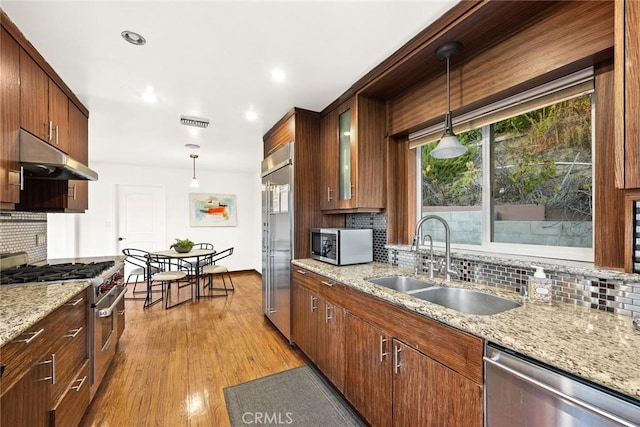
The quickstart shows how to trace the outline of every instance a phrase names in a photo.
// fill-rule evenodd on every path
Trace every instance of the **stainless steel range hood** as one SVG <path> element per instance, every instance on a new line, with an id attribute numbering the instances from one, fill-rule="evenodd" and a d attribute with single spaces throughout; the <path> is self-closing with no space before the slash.
<path id="1" fill-rule="evenodd" d="M 89 180 L 94 181 L 98 179 L 98 174 L 94 171 L 56 148 L 37 138 L 25 130 L 20 129 L 20 163 L 24 170 L 26 178 L 41 179 L 76 180 Z"/>

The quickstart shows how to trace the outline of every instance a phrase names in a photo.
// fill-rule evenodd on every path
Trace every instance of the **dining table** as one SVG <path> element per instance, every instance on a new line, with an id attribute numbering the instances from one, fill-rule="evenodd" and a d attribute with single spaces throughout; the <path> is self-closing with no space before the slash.
<path id="1" fill-rule="evenodd" d="M 178 260 L 187 261 L 192 267 L 193 265 L 195 280 L 195 293 L 192 288 L 192 301 L 197 301 L 200 297 L 200 273 L 202 268 L 205 264 L 206 259 L 214 255 L 218 252 L 213 249 L 192 249 L 188 252 L 178 252 L 173 249 L 154 252 L 151 252 L 150 255 L 156 257 L 156 260 L 161 260 L 164 258 L 171 260 Z M 151 279 L 148 274 L 147 282 L 148 290 L 151 286 Z M 149 261 L 151 263 L 151 257 Z"/>

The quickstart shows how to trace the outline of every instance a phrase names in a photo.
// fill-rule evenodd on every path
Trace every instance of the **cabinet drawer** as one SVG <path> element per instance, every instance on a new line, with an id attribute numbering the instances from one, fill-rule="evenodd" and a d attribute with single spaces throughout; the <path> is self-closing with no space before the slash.
<path id="1" fill-rule="evenodd" d="M 295 266 L 294 265 L 292 276 L 293 282 L 298 284 L 310 290 L 315 293 L 317 293 L 322 277 L 308 270 Z"/>
<path id="2" fill-rule="evenodd" d="M 56 382 L 52 387 L 51 394 L 52 400 L 56 400 L 66 390 L 66 384 L 70 381 L 87 357 L 87 322 L 86 289 L 73 297 L 50 316 L 53 330 L 52 334 L 55 338 L 51 351 L 56 354 Z"/>
<path id="3" fill-rule="evenodd" d="M 56 402 L 50 412 L 50 426 L 77 426 L 82 418 L 90 402 L 89 379 L 88 372 L 89 364 L 87 359 L 70 382 L 66 384 L 66 389 L 62 396 Z"/>
<path id="4" fill-rule="evenodd" d="M 0 348 L 0 365 L 4 365 L 4 371 L 0 379 L 0 396 L 16 383 L 25 374 L 26 374 L 42 355 L 46 353 L 51 341 L 51 331 L 46 318 L 34 325 L 8 343 Z"/>

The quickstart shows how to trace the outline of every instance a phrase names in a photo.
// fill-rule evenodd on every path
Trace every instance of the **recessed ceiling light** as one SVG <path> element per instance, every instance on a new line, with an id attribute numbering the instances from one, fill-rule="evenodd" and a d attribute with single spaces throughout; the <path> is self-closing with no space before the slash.
<path id="1" fill-rule="evenodd" d="M 257 114 L 255 110 L 252 109 L 246 112 L 246 119 L 250 121 L 255 121 L 257 118 Z"/>
<path id="2" fill-rule="evenodd" d="M 274 68 L 271 72 L 271 76 L 273 80 L 277 82 L 281 82 L 284 81 L 285 77 L 285 74 L 283 70 L 279 68 Z"/>
<path id="3" fill-rule="evenodd" d="M 157 102 L 158 99 L 152 87 L 149 86 L 142 94 L 141 96 L 143 100 L 149 103 L 153 103 Z"/>
<path id="4" fill-rule="evenodd" d="M 146 39 L 141 35 L 137 33 L 130 31 L 126 30 L 121 33 L 121 35 L 124 39 L 125 40 L 130 43 L 137 46 L 141 46 L 146 44 Z"/>
<path id="5" fill-rule="evenodd" d="M 185 144 L 185 147 L 191 149 L 199 149 L 200 147 L 200 145 L 196 144 L 189 143 Z"/>

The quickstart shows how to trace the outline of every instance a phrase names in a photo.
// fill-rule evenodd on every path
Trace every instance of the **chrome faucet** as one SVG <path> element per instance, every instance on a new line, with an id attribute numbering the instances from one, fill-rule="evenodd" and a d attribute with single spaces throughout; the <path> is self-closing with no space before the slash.
<path id="1" fill-rule="evenodd" d="M 459 273 L 451 267 L 451 261 L 450 232 L 450 227 L 445 219 L 436 215 L 428 215 L 421 218 L 418 222 L 416 226 L 413 242 L 415 244 L 416 258 L 420 243 L 420 237 L 422 225 L 428 220 L 434 219 L 442 223 L 445 229 L 445 280 L 450 281 L 452 275 L 459 277 Z M 430 235 L 428 235 L 431 241 L 431 274 L 433 270 L 433 241 Z M 414 272 L 417 272 L 418 266 L 416 260 L 416 266 Z M 411 248 L 413 251 L 413 243 Z"/>

